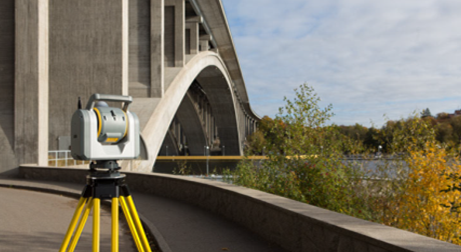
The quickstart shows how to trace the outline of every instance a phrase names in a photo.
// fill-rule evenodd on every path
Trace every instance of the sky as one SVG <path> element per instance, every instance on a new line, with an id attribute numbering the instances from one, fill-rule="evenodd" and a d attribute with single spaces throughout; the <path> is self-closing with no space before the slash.
<path id="1" fill-rule="evenodd" d="M 433 115 L 442 112 L 452 113 L 461 107 L 461 0 L 388 0 L 384 1 L 352 0 L 222 0 L 243 74 L 252 109 L 259 115 L 273 117 L 284 104 L 283 98 L 294 99 L 294 89 L 305 83 L 312 86 L 321 99 L 321 108 L 332 104 L 334 115 L 331 122 L 340 125 L 353 125 L 357 123 L 367 126 L 381 127 L 387 120 L 400 120 L 429 107 Z"/>

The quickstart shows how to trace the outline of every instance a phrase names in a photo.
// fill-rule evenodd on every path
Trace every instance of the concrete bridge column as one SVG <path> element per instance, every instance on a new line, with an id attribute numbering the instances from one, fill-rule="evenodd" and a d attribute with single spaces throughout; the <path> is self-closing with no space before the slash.
<path id="1" fill-rule="evenodd" d="M 248 136 L 252 134 L 252 121 L 250 117 L 248 116 L 247 115 L 248 120 L 247 118 L 248 122 L 248 130 L 247 134 Z"/>
<path id="2" fill-rule="evenodd" d="M 201 35 L 200 38 L 200 51 L 208 51 L 210 47 L 209 46 L 209 42 L 210 42 L 212 38 L 211 39 L 211 35 Z"/>
<path id="3" fill-rule="evenodd" d="M 16 18 L 15 79 L 15 90 L 14 94 L 15 100 L 14 104 L 15 108 L 14 120 L 15 130 L 15 150 L 19 163 L 36 163 L 44 167 L 48 162 L 48 105 L 49 71 L 49 60 L 48 31 L 49 27 L 48 0 L 16 0 L 15 4 L 16 10 Z"/>
<path id="4" fill-rule="evenodd" d="M 207 133 L 210 145 L 212 144 L 214 139 L 213 137 L 211 128 L 212 124 L 212 112 L 211 107 L 208 103 L 207 115 L 208 113 L 207 122 Z"/>
<path id="5" fill-rule="evenodd" d="M 186 24 L 186 30 L 189 35 L 188 37 L 189 41 L 189 42 L 185 44 L 188 44 L 189 48 L 185 49 L 190 53 L 187 54 L 193 55 L 198 53 L 199 51 L 199 24 L 203 21 L 202 17 L 196 16 L 197 17 L 192 17 L 187 19 Z"/>
<path id="6" fill-rule="evenodd" d="M 122 60 L 121 58 L 122 64 L 122 80 L 121 95 L 128 95 L 129 91 L 129 0 L 122 0 L 121 5 L 122 22 L 121 26 L 122 34 Z"/>
<path id="7" fill-rule="evenodd" d="M 129 17 L 129 81 L 130 95 L 136 97 L 155 97 L 159 98 L 163 96 L 164 70 L 164 38 L 163 34 L 164 26 L 164 0 L 129 0 L 129 11 L 123 10 L 130 13 L 125 17 Z"/>
<path id="8" fill-rule="evenodd" d="M 212 144 L 214 140 L 213 128 L 213 124 L 214 118 L 212 112 L 212 110 L 210 110 L 209 123 L 209 128 L 208 126 L 209 131 L 209 135 L 210 141 Z"/>
<path id="9" fill-rule="evenodd" d="M 241 102 L 238 98 L 236 102 L 239 103 L 235 106 L 238 108 L 239 126 L 240 134 L 242 135 L 241 142 L 242 143 L 240 143 L 243 149 L 244 145 L 244 144 L 247 137 L 246 122 L 246 116 L 243 109 Z"/>
<path id="10" fill-rule="evenodd" d="M 176 116 L 181 126 L 183 126 L 182 131 L 187 138 L 183 143 L 187 143 L 190 156 L 191 155 L 203 155 L 203 150 L 205 145 L 207 145 L 206 131 L 202 123 L 201 114 L 201 109 L 199 112 L 191 95 L 189 91 L 184 97 L 176 113 Z"/>
<path id="11" fill-rule="evenodd" d="M 114 0 L 109 4 L 104 0 L 49 0 L 49 25 L 50 29 L 49 44 L 49 105 L 49 137 L 49 149 L 54 150 L 59 149 L 58 138 L 63 137 L 70 137 L 69 127 L 71 116 L 77 107 L 77 100 L 80 95 L 84 103 L 93 93 L 126 94 L 128 90 L 128 62 L 129 58 L 128 49 L 129 36 L 128 31 L 129 19 L 128 21 L 129 0 Z M 41 60 L 34 60 L 30 52 L 30 62 L 44 62 Z M 16 44 L 30 43 L 35 40 L 31 38 L 26 42 L 19 42 Z M 31 4 L 37 2 L 28 0 Z"/>
<path id="12" fill-rule="evenodd" d="M 151 97 L 163 97 L 164 93 L 164 29 L 165 5 L 164 0 L 150 0 L 150 43 L 150 48 L 151 82 L 151 94 L 150 92 Z"/>
<path id="13" fill-rule="evenodd" d="M 210 118 L 211 114 L 210 111 L 210 107 L 208 103 L 206 103 L 205 112 L 206 118 L 205 116 L 206 132 L 208 141 L 208 145 L 211 145 L 212 139 L 210 132 Z"/>
<path id="14" fill-rule="evenodd" d="M 246 140 L 248 130 L 247 129 L 248 125 L 248 121 L 246 115 L 243 115 L 244 127 L 244 135 Z"/>
<path id="15" fill-rule="evenodd" d="M 244 116 L 245 120 L 245 136 L 246 138 L 249 134 L 249 121 L 247 116 L 246 115 Z"/>
<path id="16" fill-rule="evenodd" d="M 248 115 L 246 115 L 246 137 L 247 137 L 251 134 L 251 130 L 250 125 L 251 125 L 250 118 L 249 119 Z"/>
<path id="17" fill-rule="evenodd" d="M 216 125 L 215 118 L 213 115 L 212 122 L 212 127 L 211 125 L 213 139 L 215 139 L 217 135 L 216 129 Z"/>
<path id="18" fill-rule="evenodd" d="M 242 113 L 241 118 L 242 120 L 241 121 L 243 125 L 242 126 L 243 130 L 242 133 L 245 140 L 247 135 L 246 132 L 247 132 L 246 128 L 247 124 L 246 117 L 242 112 L 241 115 Z"/>
<path id="19" fill-rule="evenodd" d="M 185 61 L 185 0 L 165 0 L 165 35 L 167 39 L 165 39 L 165 46 L 167 48 L 171 50 L 168 53 L 174 52 L 169 56 L 173 56 L 173 66 L 170 62 L 169 66 L 178 67 L 184 67 Z M 169 45 L 170 42 L 173 45 Z"/>

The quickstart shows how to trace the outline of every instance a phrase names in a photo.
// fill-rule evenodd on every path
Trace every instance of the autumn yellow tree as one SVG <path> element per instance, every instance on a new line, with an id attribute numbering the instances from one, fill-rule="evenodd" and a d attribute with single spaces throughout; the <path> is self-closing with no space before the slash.
<path id="1" fill-rule="evenodd" d="M 459 184 L 459 180 L 461 165 L 452 160 L 447 160 L 447 155 L 445 150 L 437 146 L 435 142 L 427 142 L 423 149 L 410 148 L 406 160 L 408 167 L 408 173 L 398 201 L 395 201 L 394 210 L 393 223 L 388 223 L 400 228 L 431 237 L 461 245 L 461 228 L 459 224 L 459 218 L 458 203 L 461 193 L 455 186 Z"/>
<path id="2" fill-rule="evenodd" d="M 368 185 L 374 199 L 372 206 L 375 214 L 373 219 L 381 223 L 457 244 L 461 244 L 461 230 L 459 219 L 461 209 L 459 199 L 461 195 L 460 180 L 461 166 L 436 139 L 437 133 L 430 121 L 413 116 L 407 119 L 388 123 L 386 129 L 390 131 L 384 133 L 388 152 L 393 154 L 393 159 L 385 164 L 383 168 L 383 173 L 373 175 L 382 179 Z"/>

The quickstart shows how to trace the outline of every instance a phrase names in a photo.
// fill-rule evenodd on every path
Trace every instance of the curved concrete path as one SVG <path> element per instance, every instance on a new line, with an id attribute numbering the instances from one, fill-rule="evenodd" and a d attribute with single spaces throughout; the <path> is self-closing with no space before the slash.
<path id="1" fill-rule="evenodd" d="M 139 213 L 141 217 L 154 236 L 163 252 L 214 252 L 225 251 L 248 252 L 284 252 L 281 248 L 274 246 L 248 230 L 240 226 L 206 210 L 181 202 L 148 194 L 133 192 L 133 198 Z M 72 195 L 79 195 L 84 185 L 78 184 L 64 183 L 45 181 L 23 180 L 0 179 L 0 186 L 4 186 Z M 55 225 L 61 229 L 54 228 L 46 237 L 57 236 L 56 240 L 60 243 L 71 217 L 62 218 L 56 218 L 52 215 L 38 218 L 50 220 L 54 220 Z M 36 240 L 39 240 L 41 235 L 37 234 L 37 237 L 33 236 L 28 239 L 15 238 L 26 242 L 28 246 L 33 246 Z M 13 235 L 17 237 L 27 236 L 27 231 L 19 230 Z M 10 223 L 3 228 L 10 231 L 17 225 Z M 41 211 L 39 206 L 29 209 L 33 212 Z M 11 209 L 21 206 L 19 202 L 14 202 Z M 5 241 L 0 236 L 0 252 Z M 54 206 L 47 206 L 55 211 L 60 212 L 59 208 Z M 0 220 L 4 219 L 0 209 Z M 0 198 L 0 202 L 4 203 L 4 199 Z M 21 250 L 4 250 L 8 251 L 23 251 Z M 33 206 L 39 202 L 32 202 Z M 46 250 L 33 250 L 37 251 L 48 251 Z M 1 190 L 0 195 L 4 195 Z M 59 197 L 54 195 L 50 197 Z M 38 193 L 44 195 L 48 194 Z"/>
<path id="2" fill-rule="evenodd" d="M 52 194 L 9 188 L 4 188 L 0 187 L 0 252 L 23 251 L 58 251 L 78 202 L 76 199 Z M 109 212 L 103 206 L 101 209 L 101 240 L 100 247 L 101 251 L 110 251 L 110 227 L 111 221 Z M 91 251 L 92 243 L 92 217 L 89 217 L 81 237 L 77 246 L 76 251 Z M 121 251 L 137 251 L 129 234 L 129 230 L 127 226 L 121 225 L 120 238 L 119 246 Z"/>

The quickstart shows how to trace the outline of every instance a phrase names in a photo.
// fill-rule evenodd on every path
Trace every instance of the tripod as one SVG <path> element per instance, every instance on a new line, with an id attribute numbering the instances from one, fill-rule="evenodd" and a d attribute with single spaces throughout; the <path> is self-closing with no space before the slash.
<path id="1" fill-rule="evenodd" d="M 121 206 L 137 248 L 139 252 L 152 252 L 138 215 L 128 187 L 125 183 L 125 175 L 118 172 L 120 168 L 116 161 L 98 161 L 90 164 L 90 175 L 87 175 L 87 183 L 82 192 L 80 199 L 61 246 L 59 252 L 64 252 L 66 251 L 73 252 L 75 249 L 91 210 L 93 208 L 93 235 L 92 252 L 99 252 L 100 238 L 100 208 L 101 200 L 108 199 L 112 199 L 111 208 L 111 242 L 112 252 L 119 252 L 119 204 Z M 108 169 L 104 171 L 98 169 Z M 77 228 L 74 234 L 75 227 Z"/>

